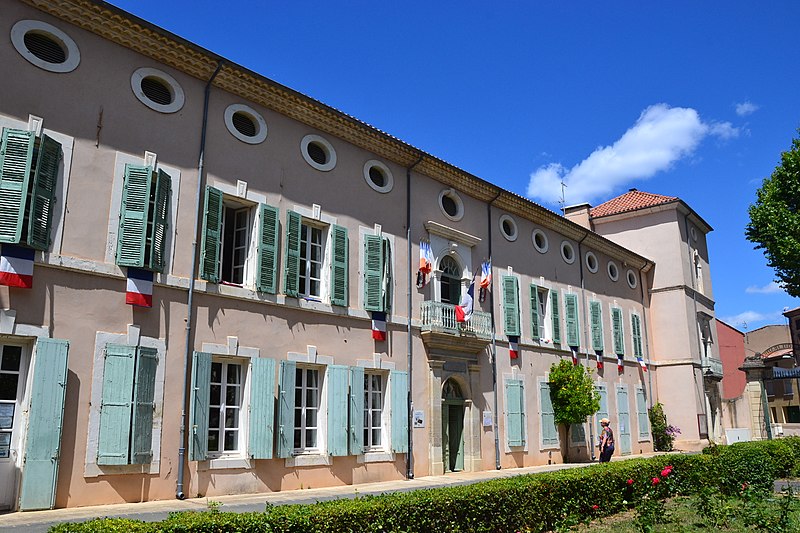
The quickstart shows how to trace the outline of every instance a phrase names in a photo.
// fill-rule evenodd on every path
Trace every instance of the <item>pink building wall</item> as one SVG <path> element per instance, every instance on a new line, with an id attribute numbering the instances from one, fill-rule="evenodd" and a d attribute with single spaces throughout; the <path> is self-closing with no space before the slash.
<path id="1" fill-rule="evenodd" d="M 738 369 L 745 359 L 744 334 L 736 329 L 717 319 L 717 332 L 719 351 L 723 366 L 722 393 L 723 399 L 728 400 L 737 398 L 744 392 L 746 381 L 745 373 Z"/>

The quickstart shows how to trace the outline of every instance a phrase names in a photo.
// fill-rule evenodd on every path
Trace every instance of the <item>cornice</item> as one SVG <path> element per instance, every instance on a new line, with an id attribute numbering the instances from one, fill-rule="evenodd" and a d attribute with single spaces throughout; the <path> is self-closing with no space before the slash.
<path id="1" fill-rule="evenodd" d="M 654 263 L 602 237 L 527 199 L 503 189 L 408 144 L 355 118 L 223 58 L 199 46 L 101 0 L 19 0 L 37 9 L 205 82 L 210 78 L 219 64 L 224 64 L 213 81 L 213 86 L 310 126 L 407 168 L 415 164 L 414 170 L 458 191 L 555 231 L 575 241 L 585 240 L 587 245 L 635 268 L 648 270 Z"/>

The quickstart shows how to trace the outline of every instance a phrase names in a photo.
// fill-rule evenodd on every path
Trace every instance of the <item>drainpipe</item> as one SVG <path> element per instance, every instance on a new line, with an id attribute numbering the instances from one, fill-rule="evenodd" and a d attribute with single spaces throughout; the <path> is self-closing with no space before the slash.
<path id="1" fill-rule="evenodd" d="M 490 312 L 490 319 L 492 328 L 491 345 L 491 355 L 492 377 L 494 410 L 493 423 L 495 453 L 496 467 L 497 470 L 501 470 L 498 425 L 498 402 L 497 379 L 496 348 L 496 333 L 494 315 L 494 276 L 491 276 L 491 284 L 489 288 Z M 491 206 L 499 197 L 502 192 L 499 192 L 487 205 L 487 216 L 488 252 L 490 268 L 493 268 L 492 261 L 492 227 Z"/>
<path id="2" fill-rule="evenodd" d="M 176 498 L 182 501 L 186 496 L 184 490 L 185 462 L 185 450 L 187 417 L 186 408 L 189 385 L 186 380 L 193 345 L 192 338 L 193 305 L 194 285 L 197 272 L 197 256 L 198 252 L 197 239 L 202 208 L 202 202 L 204 166 L 204 157 L 207 127 L 208 111 L 211 84 L 223 66 L 223 62 L 219 61 L 215 70 L 205 85 L 203 115 L 198 166 L 196 198 L 196 209 L 194 225 L 192 248 L 192 265 L 188 291 L 185 348 L 183 374 L 184 381 L 179 441 Z"/>
<path id="3" fill-rule="evenodd" d="M 581 297 L 581 312 L 585 345 L 587 354 L 587 367 L 589 360 L 589 350 L 590 344 L 588 322 L 586 319 L 585 290 L 585 279 L 583 267 L 582 242 L 588 237 L 589 233 L 587 232 L 578 243 L 578 257 L 580 277 Z M 590 439 L 591 461 L 596 460 L 594 444 L 594 426 L 591 422 L 589 425 L 590 433 Z M 570 444 L 566 442 L 567 450 Z M 566 434 L 569 436 L 569 429 Z"/>
<path id="4" fill-rule="evenodd" d="M 407 198 L 406 207 L 407 273 L 407 346 L 407 365 L 409 377 L 408 384 L 407 406 L 408 414 L 408 451 L 406 459 L 407 479 L 414 479 L 413 442 L 413 402 L 412 398 L 413 380 L 413 369 L 412 316 L 412 289 L 413 283 L 412 274 L 413 270 L 411 232 L 411 171 L 423 160 L 423 154 L 419 154 L 418 159 L 406 169 L 406 176 L 407 180 L 406 187 Z"/>

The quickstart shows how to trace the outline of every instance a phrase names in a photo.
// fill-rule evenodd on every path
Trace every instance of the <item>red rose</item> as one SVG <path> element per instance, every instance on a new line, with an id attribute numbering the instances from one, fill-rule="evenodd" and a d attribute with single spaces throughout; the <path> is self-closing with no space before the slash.
<path id="1" fill-rule="evenodd" d="M 661 482 L 660 478 L 656 477 L 652 478 L 652 484 L 655 485 L 656 485 Z"/>
<path id="2" fill-rule="evenodd" d="M 634 482 L 634 480 L 632 479 L 628 479 L 627 482 L 628 485 L 632 485 Z"/>
<path id="3" fill-rule="evenodd" d="M 671 473 L 671 469 L 668 467 L 661 471 L 661 475 L 662 477 L 666 477 Z"/>
<path id="4" fill-rule="evenodd" d="M 592 506 L 592 509 L 596 511 L 599 509 L 599 505 L 596 504 Z"/>

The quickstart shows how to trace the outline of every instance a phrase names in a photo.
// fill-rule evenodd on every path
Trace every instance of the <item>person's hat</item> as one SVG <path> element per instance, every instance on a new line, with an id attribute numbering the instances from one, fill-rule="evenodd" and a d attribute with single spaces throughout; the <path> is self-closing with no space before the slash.
<path id="1" fill-rule="evenodd" d="M 600 421 L 601 424 L 609 424 L 610 422 L 608 418 L 602 418 Z"/>

